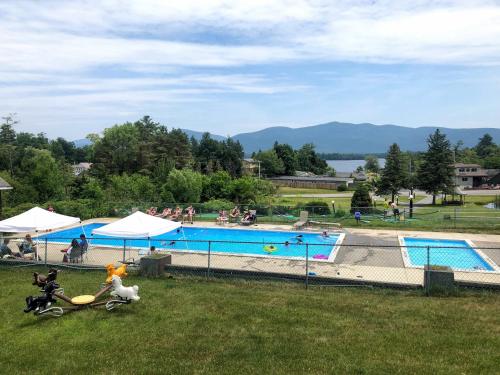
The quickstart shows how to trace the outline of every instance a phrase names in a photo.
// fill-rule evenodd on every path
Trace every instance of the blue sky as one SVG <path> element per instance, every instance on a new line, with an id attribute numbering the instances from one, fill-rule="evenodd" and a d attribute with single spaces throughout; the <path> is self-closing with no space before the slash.
<path id="1" fill-rule="evenodd" d="M 252 0 L 117 1 L 30 1 L 0 1 L 0 114 L 17 113 L 17 131 L 44 132 L 51 137 L 62 136 L 74 140 L 114 124 L 135 120 L 147 114 L 170 127 L 179 127 L 225 135 L 256 130 L 275 125 L 302 126 L 334 121 L 412 126 L 500 127 L 500 1 L 356 0 L 329 1 L 317 0 Z"/>

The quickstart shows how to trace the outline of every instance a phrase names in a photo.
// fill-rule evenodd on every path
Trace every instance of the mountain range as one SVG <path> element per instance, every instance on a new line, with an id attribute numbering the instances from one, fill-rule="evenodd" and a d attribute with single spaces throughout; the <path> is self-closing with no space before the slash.
<path id="1" fill-rule="evenodd" d="M 472 128 L 456 129 L 441 127 L 424 127 L 412 128 L 394 125 L 376 125 L 368 123 L 357 124 L 336 122 L 298 128 L 293 128 L 282 126 L 269 127 L 258 131 L 238 134 L 232 137 L 243 145 L 246 154 L 248 155 L 255 151 L 268 149 L 272 147 L 275 141 L 289 144 L 294 148 L 299 148 L 306 143 L 314 143 L 317 151 L 323 153 L 385 153 L 392 143 L 398 143 L 401 149 L 405 151 L 424 151 L 427 147 L 426 138 L 438 128 L 445 134 L 452 144 L 462 141 L 464 146 L 471 147 L 477 144 L 480 137 L 487 133 L 491 135 L 496 143 L 500 143 L 500 128 Z M 202 132 L 183 129 L 190 137 L 201 138 Z M 214 139 L 221 140 L 227 137 L 211 134 Z M 78 145 L 82 139 L 74 142 Z"/>

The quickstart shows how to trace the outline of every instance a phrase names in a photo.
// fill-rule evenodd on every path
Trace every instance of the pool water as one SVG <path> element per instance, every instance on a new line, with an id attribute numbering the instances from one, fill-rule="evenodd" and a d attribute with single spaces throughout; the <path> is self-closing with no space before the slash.
<path id="1" fill-rule="evenodd" d="M 325 238 L 319 233 L 285 232 L 276 231 L 212 228 L 184 227 L 178 234 L 176 230 L 153 237 L 148 242 L 148 239 L 126 239 L 126 247 L 149 248 L 149 245 L 153 245 L 159 250 L 165 249 L 181 251 L 195 251 L 208 252 L 210 240 L 210 251 L 215 252 L 251 255 L 286 257 L 306 257 L 306 244 L 308 245 L 309 259 L 328 259 L 339 239 L 339 234 L 331 234 Z M 124 244 L 123 239 L 104 236 L 91 236 L 92 231 L 104 225 L 103 223 L 84 224 L 83 229 L 78 227 L 51 233 L 40 236 L 41 241 L 46 238 L 50 242 L 70 243 L 73 238 L 79 238 L 80 234 L 85 233 L 91 245 L 102 245 L 122 248 Z M 274 249 L 269 249 L 269 245 L 274 245 Z M 301 242 L 296 238 L 301 235 Z M 285 244 L 288 240 L 289 246 Z"/>
<path id="2" fill-rule="evenodd" d="M 430 265 L 448 266 L 453 269 L 462 270 L 481 270 L 494 271 L 494 268 L 481 257 L 466 241 L 460 240 L 427 239 L 415 238 L 410 238 L 404 237 L 404 242 L 410 261 L 413 266 L 423 266 L 427 264 L 427 247 L 430 246 L 429 257 Z"/>

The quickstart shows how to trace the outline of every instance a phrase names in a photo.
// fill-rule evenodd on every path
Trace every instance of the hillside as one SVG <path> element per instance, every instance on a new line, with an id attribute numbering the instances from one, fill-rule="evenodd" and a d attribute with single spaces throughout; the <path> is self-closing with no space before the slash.
<path id="1" fill-rule="evenodd" d="M 332 122 L 330 123 L 300 128 L 278 127 L 271 127 L 256 132 L 239 134 L 233 137 L 242 143 L 247 154 L 260 149 L 269 149 L 275 141 L 291 144 L 294 148 L 298 148 L 305 143 L 314 143 L 318 152 L 357 153 L 384 153 L 392 143 L 397 142 L 403 150 L 421 151 L 426 149 L 426 138 L 438 127 L 429 127 L 411 128 L 393 125 L 353 124 L 347 123 Z M 447 136 L 453 144 L 462 139 L 465 146 L 474 146 L 485 133 L 489 133 L 498 144 L 500 140 L 500 129 L 489 128 L 452 129 L 439 127 Z"/>
<path id="2" fill-rule="evenodd" d="M 376 125 L 367 123 L 359 124 L 332 122 L 324 124 L 299 128 L 293 128 L 282 126 L 270 127 L 254 132 L 236 134 L 233 139 L 241 142 L 247 155 L 255 151 L 271 148 L 275 141 L 289 144 L 295 148 L 299 148 L 306 143 L 313 143 L 316 147 L 317 151 L 323 153 L 385 153 L 391 143 L 398 143 L 402 150 L 417 151 L 422 151 L 426 149 L 426 139 L 437 128 L 441 129 L 447 136 L 453 144 L 461 140 L 465 146 L 471 147 L 477 144 L 479 138 L 488 132 L 496 143 L 500 143 L 500 128 L 481 128 L 455 129 L 440 127 L 426 127 L 412 128 L 394 125 Z M 190 137 L 201 139 L 203 132 L 185 129 L 181 129 Z M 85 139 L 74 141 L 78 148 L 90 143 Z M 211 133 L 211 137 L 219 141 L 227 137 Z"/>

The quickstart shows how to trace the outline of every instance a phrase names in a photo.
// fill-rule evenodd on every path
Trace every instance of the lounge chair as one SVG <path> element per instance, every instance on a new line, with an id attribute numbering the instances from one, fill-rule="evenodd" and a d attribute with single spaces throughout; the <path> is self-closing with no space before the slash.
<path id="1" fill-rule="evenodd" d="M 299 229 L 303 228 L 308 222 L 308 211 L 301 211 L 300 214 L 299 221 L 298 221 L 295 223 L 293 225 L 294 228 Z"/>
<path id="2" fill-rule="evenodd" d="M 246 220 L 243 218 L 240 222 L 241 225 L 251 225 L 255 223 L 257 219 L 256 210 L 251 210 L 249 211 L 250 217 Z"/>

